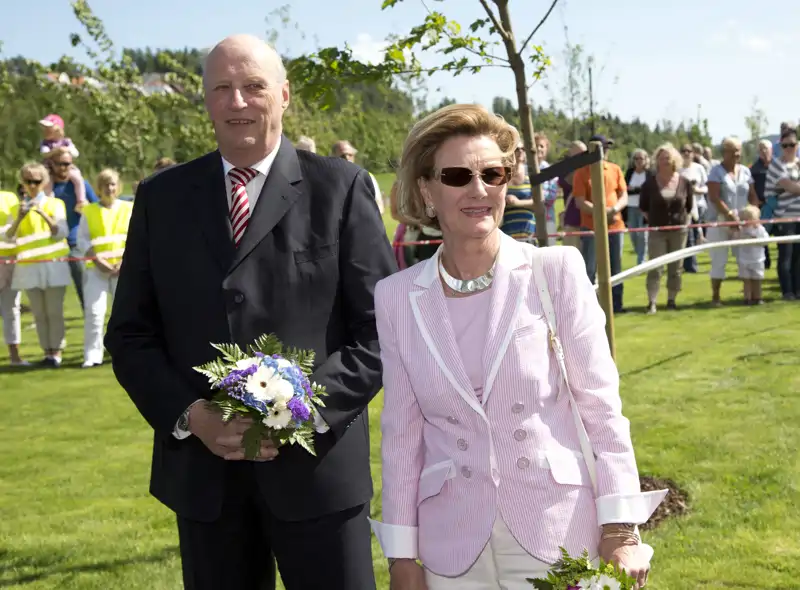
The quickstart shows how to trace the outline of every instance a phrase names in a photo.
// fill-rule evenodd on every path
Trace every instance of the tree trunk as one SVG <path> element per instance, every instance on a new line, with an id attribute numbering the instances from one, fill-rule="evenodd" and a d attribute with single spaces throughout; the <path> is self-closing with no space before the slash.
<path id="1" fill-rule="evenodd" d="M 532 118 L 532 110 L 528 100 L 527 83 L 524 59 L 518 54 L 512 28 L 511 18 L 508 7 L 508 0 L 495 0 L 501 25 L 507 34 L 503 39 L 507 53 L 510 67 L 514 75 L 519 109 L 522 136 L 527 158 L 529 176 L 533 177 L 540 172 L 539 164 L 534 142 L 534 128 Z M 546 214 L 541 183 L 531 186 L 536 224 L 536 234 L 539 246 L 548 246 Z"/>

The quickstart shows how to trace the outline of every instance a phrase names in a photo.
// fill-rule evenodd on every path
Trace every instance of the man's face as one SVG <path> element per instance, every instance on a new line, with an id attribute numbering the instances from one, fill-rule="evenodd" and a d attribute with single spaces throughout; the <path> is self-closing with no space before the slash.
<path id="1" fill-rule="evenodd" d="M 53 157 L 52 161 L 53 165 L 53 174 L 55 182 L 64 182 L 68 180 L 70 166 L 73 164 L 72 155 L 64 153 L 57 156 Z"/>
<path id="2" fill-rule="evenodd" d="M 348 143 L 344 143 L 337 146 L 337 156 L 341 158 L 349 161 L 354 163 L 356 155 L 354 147 Z"/>
<path id="3" fill-rule="evenodd" d="M 242 41 L 233 41 L 216 48 L 209 57 L 205 73 L 205 105 L 214 128 L 216 138 L 222 154 L 236 165 L 249 165 L 266 156 L 279 141 L 282 130 L 282 116 L 290 98 L 288 81 L 281 80 L 277 63 L 277 56 L 271 54 L 266 47 Z"/>

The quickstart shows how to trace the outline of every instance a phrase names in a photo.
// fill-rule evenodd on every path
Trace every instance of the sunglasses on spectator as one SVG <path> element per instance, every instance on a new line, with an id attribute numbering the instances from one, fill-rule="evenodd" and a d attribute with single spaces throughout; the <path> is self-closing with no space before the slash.
<path id="1" fill-rule="evenodd" d="M 781 147 L 785 149 L 788 149 L 796 147 L 798 145 L 795 141 L 794 143 L 781 143 Z"/>
<path id="2" fill-rule="evenodd" d="M 43 183 L 43 179 L 23 179 L 23 183 L 27 185 L 33 186 L 37 186 Z"/>
<path id="3" fill-rule="evenodd" d="M 72 165 L 72 162 L 54 162 L 54 165 L 60 167 L 68 167 Z"/>
<path id="4" fill-rule="evenodd" d="M 354 158 L 355 156 L 355 154 L 351 153 L 344 153 L 340 155 L 340 158 L 345 159 Z"/>
<path id="5" fill-rule="evenodd" d="M 482 181 L 488 186 L 501 186 L 505 184 L 510 180 L 511 174 L 511 167 L 490 167 L 478 172 L 473 172 L 471 169 L 463 167 L 449 167 L 441 169 L 438 176 L 438 180 L 444 185 L 452 187 L 463 187 L 468 185 L 472 180 L 473 176 L 480 176 Z"/>

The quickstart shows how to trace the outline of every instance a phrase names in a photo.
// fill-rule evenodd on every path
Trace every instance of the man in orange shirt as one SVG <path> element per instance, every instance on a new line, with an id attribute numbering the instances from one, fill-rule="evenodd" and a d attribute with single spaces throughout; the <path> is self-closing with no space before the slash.
<path id="1" fill-rule="evenodd" d="M 628 200 L 627 187 L 621 168 L 615 164 L 607 161 L 608 155 L 613 141 L 601 135 L 595 135 L 589 140 L 602 142 L 604 150 L 604 160 L 605 209 L 609 229 L 624 229 L 625 225 L 622 219 L 621 212 L 627 205 Z M 573 180 L 573 194 L 581 212 L 581 230 L 594 230 L 591 176 L 590 167 L 587 166 L 575 172 Z M 621 272 L 621 262 L 623 246 L 623 233 L 608 233 L 611 271 L 612 276 Z M 590 281 L 594 282 L 596 274 L 596 252 L 594 236 L 581 236 L 581 248 Z M 612 287 L 613 313 L 624 313 L 623 302 L 623 284 Z"/>

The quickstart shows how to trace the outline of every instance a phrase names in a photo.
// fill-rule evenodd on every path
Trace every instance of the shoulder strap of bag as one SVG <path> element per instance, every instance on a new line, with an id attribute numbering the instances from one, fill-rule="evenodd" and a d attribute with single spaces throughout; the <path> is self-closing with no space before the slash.
<path id="1" fill-rule="evenodd" d="M 579 413 L 569 382 L 562 345 L 557 333 L 557 327 L 556 316 L 542 264 L 542 259 L 540 252 L 534 252 L 532 263 L 533 276 L 548 326 L 550 346 L 556 358 L 564 384 L 558 395 L 566 392 L 577 432 L 582 453 L 589 473 L 593 488 L 596 496 L 597 490 L 596 461 L 587 432 Z"/>

